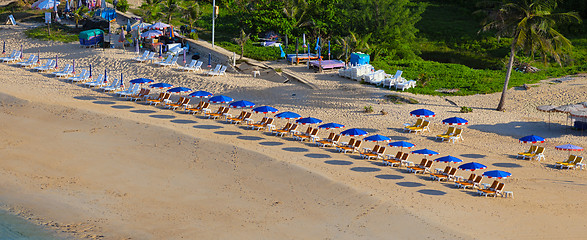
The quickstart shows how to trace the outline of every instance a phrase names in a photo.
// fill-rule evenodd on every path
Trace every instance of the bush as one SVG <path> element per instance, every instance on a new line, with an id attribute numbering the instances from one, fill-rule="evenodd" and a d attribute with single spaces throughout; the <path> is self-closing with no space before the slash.
<path id="1" fill-rule="evenodd" d="M 129 7 L 128 1 L 126 0 L 119 0 L 117 5 L 116 8 L 118 10 L 122 12 L 127 12 L 127 11 Z"/>
<path id="2" fill-rule="evenodd" d="M 473 109 L 472 108 L 463 106 L 462 108 L 461 106 L 460 112 L 462 113 L 466 113 L 473 112 Z"/>
<path id="3" fill-rule="evenodd" d="M 74 42 L 78 41 L 79 39 L 76 31 L 66 26 L 59 24 L 50 24 L 51 31 L 51 35 L 48 35 L 46 26 L 42 26 L 35 28 L 30 29 L 25 31 L 25 35 L 29 38 L 33 38 L 43 40 L 47 40 L 63 42 L 67 43 Z"/>
<path id="4" fill-rule="evenodd" d="M 367 113 L 372 113 L 374 111 L 372 106 L 365 106 L 364 108 L 364 112 Z"/>

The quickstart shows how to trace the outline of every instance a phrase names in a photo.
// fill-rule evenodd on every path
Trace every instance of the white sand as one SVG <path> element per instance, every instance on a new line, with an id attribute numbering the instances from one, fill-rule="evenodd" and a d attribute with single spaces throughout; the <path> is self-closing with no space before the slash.
<path id="1" fill-rule="evenodd" d="M 280 84 L 241 74 L 213 78 L 130 61 L 136 55 L 118 50 L 84 49 L 77 45 L 35 41 L 24 38 L 21 32 L 1 29 L 0 36 L 7 41 L 7 49 L 16 49 L 24 42 L 25 57 L 40 50 L 42 57 L 59 57 L 61 65 L 75 59 L 79 69 L 92 63 L 94 74 L 102 73 L 105 67 L 117 78 L 122 70 L 126 80 L 143 77 L 254 102 L 258 105 L 271 105 L 283 111 L 291 111 L 379 134 L 415 143 L 417 149 L 426 147 L 440 153 L 486 164 L 490 170 L 499 169 L 511 172 L 513 177 L 504 181 L 507 190 L 515 192 L 515 199 L 477 197 L 474 192 L 455 189 L 452 184 L 433 182 L 398 169 L 380 166 L 379 162 L 361 160 L 355 155 L 345 155 L 332 151 L 211 120 L 122 100 L 106 94 L 8 64 L 0 64 L 0 99 L 2 103 L 0 135 L 0 201 L 5 207 L 40 224 L 46 224 L 79 238 L 120 239 L 221 239 L 237 237 L 247 239 L 383 239 L 462 238 L 490 239 L 580 238 L 587 232 L 584 222 L 586 211 L 581 202 L 587 195 L 586 171 L 562 171 L 551 168 L 554 162 L 564 160 L 569 153 L 555 150 L 553 146 L 568 143 L 587 147 L 587 137 L 566 128 L 564 114 L 553 114 L 551 128 L 544 123 L 549 114 L 536 111 L 535 106 L 549 104 L 559 105 L 586 100 L 587 78 L 581 76 L 560 84 L 540 83 L 528 90 L 510 90 L 505 112 L 493 111 L 500 94 L 459 97 L 439 97 L 403 94 L 421 101 L 418 105 L 382 103 L 383 96 L 392 92 L 337 77 L 334 72 L 317 74 L 303 68 L 271 63 L 298 72 L 311 80 L 320 90 L 312 90 L 300 84 Z M 512 155 L 529 147 L 516 140 L 531 133 L 548 138 L 545 162 L 534 162 L 513 159 Z M 439 121 L 457 115 L 471 121 L 464 134 L 465 141 L 457 144 L 437 142 L 430 138 L 446 129 Z M 437 112 L 430 133 L 416 135 L 401 132 L 402 123 L 414 121 L 409 112 L 418 108 L 426 108 Z M 474 109 L 474 113 L 462 114 L 444 98 Z M 366 114 L 360 111 L 367 105 L 372 105 L 377 113 Z M 417 162 L 421 157 L 411 155 L 410 160 Z M 389 115 L 376 114 L 383 108 Z M 445 164 L 435 163 L 435 167 L 442 168 Z M 468 171 L 457 175 L 468 176 Z"/>

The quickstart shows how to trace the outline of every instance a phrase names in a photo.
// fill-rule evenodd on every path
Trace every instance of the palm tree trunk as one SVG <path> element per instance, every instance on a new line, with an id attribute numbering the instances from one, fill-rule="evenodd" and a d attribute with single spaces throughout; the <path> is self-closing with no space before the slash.
<path id="1" fill-rule="evenodd" d="M 517 38 L 513 38 L 515 39 L 512 42 L 512 43 L 510 51 L 510 57 L 507 69 L 506 74 L 504 85 L 500 100 L 498 106 L 496 110 L 499 111 L 503 111 L 505 102 L 506 95 L 506 91 L 507 91 L 513 65 L 515 57 L 515 43 Z"/>
<path id="2" fill-rule="evenodd" d="M 242 44 L 241 47 L 241 55 L 239 60 L 241 60 L 244 56 L 244 44 Z"/>

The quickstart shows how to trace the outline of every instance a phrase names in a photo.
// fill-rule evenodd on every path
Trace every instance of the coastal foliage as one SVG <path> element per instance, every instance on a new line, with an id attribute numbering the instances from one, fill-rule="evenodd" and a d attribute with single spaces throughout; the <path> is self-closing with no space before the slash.
<path id="1" fill-rule="evenodd" d="M 56 41 L 68 43 L 78 41 L 78 34 L 79 32 L 66 26 L 59 24 L 50 24 L 51 30 L 51 36 L 47 32 L 47 26 L 42 26 L 38 27 L 29 29 L 25 31 L 25 35 L 29 38 L 51 41 Z"/>
<path id="2" fill-rule="evenodd" d="M 535 53 L 540 56 L 545 64 L 551 58 L 561 66 L 561 58 L 566 53 L 570 51 L 572 46 L 570 41 L 555 29 L 557 25 L 565 22 L 569 22 L 573 20 L 580 21 L 578 13 L 574 12 L 559 13 L 555 12 L 558 2 L 557 0 L 524 0 L 520 1 L 507 1 L 496 6 L 490 6 L 482 30 L 486 31 L 495 30 L 498 37 L 509 37 L 511 38 L 509 59 L 506 70 L 505 80 L 500 100 L 496 110 L 500 111 L 504 109 L 505 99 L 511 74 L 513 67 L 516 53 L 519 51 L 534 58 Z"/>

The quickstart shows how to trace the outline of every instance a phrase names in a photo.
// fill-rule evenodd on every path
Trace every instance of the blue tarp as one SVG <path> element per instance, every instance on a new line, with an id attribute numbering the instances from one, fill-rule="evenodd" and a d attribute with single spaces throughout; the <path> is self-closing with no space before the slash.
<path id="1" fill-rule="evenodd" d="M 351 53 L 350 60 L 350 64 L 353 65 L 362 65 L 369 64 L 370 60 L 370 56 L 368 54 L 360 53 Z"/>
<path id="2" fill-rule="evenodd" d="M 104 8 L 102 9 L 97 9 L 94 14 L 94 16 L 99 16 L 109 21 L 112 21 L 116 19 L 116 12 L 114 9 L 110 8 Z"/>

